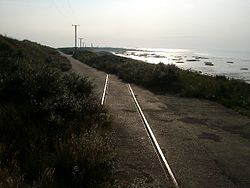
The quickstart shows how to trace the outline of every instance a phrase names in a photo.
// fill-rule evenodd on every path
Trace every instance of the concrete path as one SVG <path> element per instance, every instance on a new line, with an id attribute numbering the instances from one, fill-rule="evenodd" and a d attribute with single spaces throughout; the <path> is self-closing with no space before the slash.
<path id="1" fill-rule="evenodd" d="M 250 119 L 240 115 L 235 112 L 215 103 L 208 101 L 156 95 L 135 85 L 131 85 L 160 145 L 181 187 L 206 187 L 210 188 L 221 187 L 250 187 Z M 143 187 L 173 187 L 172 183 L 164 173 L 157 156 L 148 137 L 126 85 L 115 76 L 111 75 L 107 93 L 106 105 L 114 120 L 112 131 L 117 153 L 116 175 L 121 187 L 126 187 L 130 185 L 134 182 L 144 182 Z M 90 77 L 96 85 L 96 94 L 101 96 L 105 80 L 106 74 L 89 67 L 68 56 L 66 57 L 72 62 L 72 71 L 82 75 Z"/>

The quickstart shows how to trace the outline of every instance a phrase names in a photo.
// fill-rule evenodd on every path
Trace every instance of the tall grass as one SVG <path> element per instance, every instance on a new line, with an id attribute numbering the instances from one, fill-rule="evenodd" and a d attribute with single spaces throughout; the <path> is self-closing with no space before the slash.
<path id="1" fill-rule="evenodd" d="M 113 160 L 114 154 L 109 140 L 100 133 L 102 129 L 110 123 L 106 110 L 100 106 L 99 102 L 93 92 L 93 85 L 86 77 L 82 77 L 65 71 L 70 69 L 70 65 L 68 61 L 60 56 L 56 50 L 28 41 L 19 41 L 0 36 L 0 179 L 0 187 L 102 187 L 112 182 L 112 176 Z"/>
<path id="2" fill-rule="evenodd" d="M 229 79 L 223 76 L 214 76 L 216 77 L 202 75 L 194 71 L 180 69 L 174 65 L 166 65 L 162 63 L 156 64 L 152 64 L 117 56 L 110 54 L 101 55 L 93 52 L 85 51 L 75 53 L 74 57 L 87 64 L 98 69 L 114 74 L 125 81 L 140 85 L 154 92 L 164 94 L 172 94 L 183 97 L 191 97 L 211 100 L 216 101 L 245 115 L 250 116 L 250 85 L 242 81 L 233 79 Z"/>

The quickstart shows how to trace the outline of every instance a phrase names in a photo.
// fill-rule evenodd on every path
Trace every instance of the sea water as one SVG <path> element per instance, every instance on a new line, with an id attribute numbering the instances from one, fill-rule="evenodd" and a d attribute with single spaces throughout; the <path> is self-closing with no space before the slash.
<path id="1" fill-rule="evenodd" d="M 239 51 L 219 50 L 202 50 L 180 49 L 161 49 L 139 48 L 141 49 L 130 50 L 120 53 L 115 53 L 118 55 L 134 59 L 156 64 L 161 62 L 165 64 L 174 64 L 180 68 L 185 69 L 189 69 L 200 72 L 201 74 L 212 75 L 212 76 L 219 75 L 223 75 L 229 78 L 240 79 L 250 83 L 250 52 Z"/>

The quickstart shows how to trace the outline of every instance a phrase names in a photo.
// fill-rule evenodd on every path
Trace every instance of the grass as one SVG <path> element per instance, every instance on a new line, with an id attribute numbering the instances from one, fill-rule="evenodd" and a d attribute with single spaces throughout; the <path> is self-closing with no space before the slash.
<path id="1" fill-rule="evenodd" d="M 183 70 L 174 65 L 166 65 L 162 63 L 156 64 L 151 64 L 127 58 L 117 56 L 105 53 L 104 54 L 87 51 L 82 51 L 74 54 L 74 57 L 82 62 L 105 72 L 115 74 L 124 81 L 134 83 L 142 86 L 156 93 L 165 94 L 171 94 L 182 97 L 188 97 L 206 99 L 220 103 L 245 115 L 250 117 L 250 85 L 242 81 L 233 79 L 229 79 L 223 76 L 219 76 L 211 77 L 213 76 L 202 75 L 197 72 L 188 70 Z"/>
<path id="2" fill-rule="evenodd" d="M 57 50 L 28 41 L 20 41 L 0 36 L 0 187 L 107 187 L 112 185 L 112 171 L 114 154 L 109 139 L 102 134 L 104 127 L 110 125 L 110 121 L 106 111 L 100 104 L 93 92 L 93 84 L 85 77 L 81 77 L 75 74 L 67 72 L 71 67 L 70 63 L 65 58 L 61 57 Z"/>

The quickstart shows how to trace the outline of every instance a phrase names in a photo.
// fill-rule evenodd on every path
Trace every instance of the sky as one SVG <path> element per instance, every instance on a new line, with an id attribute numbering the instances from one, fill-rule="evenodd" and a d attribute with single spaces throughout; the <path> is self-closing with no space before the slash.
<path id="1" fill-rule="evenodd" d="M 71 24 L 79 24 L 78 33 L 78 37 L 83 37 L 84 42 L 89 46 L 91 42 L 96 46 L 131 47 L 144 48 L 173 48 L 184 49 L 188 48 L 195 49 L 224 49 L 250 51 L 250 0 L 0 0 L 0 34 L 19 39 L 28 39 L 46 45 L 54 47 L 74 46 L 74 29 Z"/>

